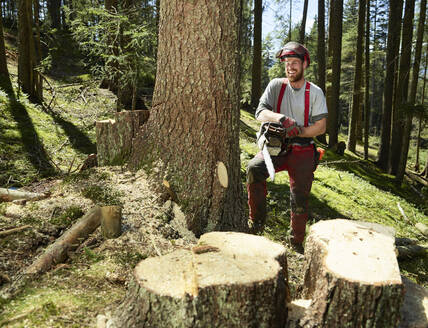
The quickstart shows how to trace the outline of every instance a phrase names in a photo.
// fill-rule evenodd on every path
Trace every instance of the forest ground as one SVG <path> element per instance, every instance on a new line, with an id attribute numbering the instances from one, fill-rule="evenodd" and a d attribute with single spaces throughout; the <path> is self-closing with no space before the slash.
<path id="1" fill-rule="evenodd" d="M 24 205 L 5 203 L 0 204 L 0 230 L 30 224 L 30 229 L 0 239 L 0 295 L 10 292 L 16 293 L 10 298 L 0 298 L 0 327 L 94 327 L 98 314 L 104 314 L 115 308 L 125 294 L 129 277 L 136 264 L 142 259 L 167 253 L 178 248 L 189 247 L 196 242 L 191 233 L 180 227 L 180 213 L 173 213 L 166 202 L 167 196 L 153 193 L 152 182 L 144 171 L 131 172 L 125 167 L 103 167 L 77 172 L 87 155 L 96 151 L 94 121 L 111 117 L 115 111 L 115 97 L 109 92 L 98 87 L 85 72 L 72 68 L 48 77 L 45 94 L 46 107 L 31 104 L 20 94 L 13 101 L 10 96 L 0 91 L 0 186 L 21 188 L 37 192 L 50 192 L 50 197 L 44 200 L 28 202 Z M 363 161 L 359 155 L 347 153 L 342 157 L 328 150 L 316 172 L 310 202 L 310 225 L 319 220 L 339 217 L 380 223 L 394 227 L 398 236 L 412 238 L 426 245 L 428 241 L 413 228 L 418 221 L 428 225 L 427 190 L 415 185 L 423 196 L 419 196 L 410 186 L 408 180 L 402 188 L 395 187 L 392 176 L 380 172 L 371 161 Z M 98 230 L 64 263 L 35 279 L 19 284 L 20 274 L 38 255 L 95 204 L 102 205 L 118 204 L 123 206 L 123 234 L 117 239 L 105 240 Z M 302 265 L 304 258 L 288 247 L 286 239 L 289 222 L 289 189 L 287 172 L 278 173 L 274 183 L 268 181 L 268 196 L 269 218 L 263 235 L 287 247 L 291 288 L 294 297 L 302 280 Z M 256 153 L 255 134 L 259 126 L 251 114 L 241 110 L 241 131 L 240 136 L 242 181 L 244 190 L 246 162 Z M 428 262 L 426 258 L 417 258 L 399 262 L 401 274 L 428 288 Z M 16 57 L 13 46 L 8 43 L 9 65 L 16 86 Z M 407 218 L 402 218 L 397 203 L 403 208 Z"/>

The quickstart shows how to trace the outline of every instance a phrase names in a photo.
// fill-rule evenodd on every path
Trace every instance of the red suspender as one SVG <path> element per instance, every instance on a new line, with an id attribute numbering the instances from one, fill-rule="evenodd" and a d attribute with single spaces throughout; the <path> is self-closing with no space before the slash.
<path id="1" fill-rule="evenodd" d="M 309 118 L 310 98 L 310 83 L 306 81 L 305 94 L 305 103 L 304 122 L 304 126 L 307 127 L 309 123 Z M 277 113 L 280 113 L 281 105 L 285 90 L 287 86 L 288 79 L 284 79 L 283 83 L 281 87 L 278 99 L 277 106 Z"/>
<path id="2" fill-rule="evenodd" d="M 309 116 L 310 98 L 310 83 L 308 82 L 306 82 L 305 95 L 305 105 L 304 122 L 304 127 L 308 127 L 309 120 Z"/>
<path id="3" fill-rule="evenodd" d="M 284 93 L 287 86 L 288 79 L 284 79 L 281 87 L 280 92 L 278 99 L 277 106 L 277 113 L 280 113 L 281 105 Z"/>

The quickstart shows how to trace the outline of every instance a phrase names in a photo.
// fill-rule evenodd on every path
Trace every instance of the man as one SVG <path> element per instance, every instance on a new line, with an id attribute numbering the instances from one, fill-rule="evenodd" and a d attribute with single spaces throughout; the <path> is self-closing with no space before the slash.
<path id="1" fill-rule="evenodd" d="M 310 62 L 309 52 L 304 46 L 296 42 L 289 42 L 278 52 L 277 56 L 285 65 L 285 71 L 288 79 L 274 79 L 269 83 L 260 100 L 255 116 L 260 122 L 274 122 L 282 124 L 286 132 L 287 143 L 279 155 L 271 157 L 275 171 L 288 170 L 290 179 L 291 227 L 290 243 L 297 252 L 303 252 L 303 243 L 308 215 L 308 201 L 313 179 L 313 175 L 320 155 L 316 150 L 312 138 L 325 132 L 328 112 L 324 95 L 321 89 L 315 85 L 305 80 L 304 73 Z M 266 180 L 269 175 L 262 152 L 259 152 L 249 163 L 247 169 L 247 184 L 249 211 L 249 226 L 254 231 L 261 231 L 266 221 Z"/>

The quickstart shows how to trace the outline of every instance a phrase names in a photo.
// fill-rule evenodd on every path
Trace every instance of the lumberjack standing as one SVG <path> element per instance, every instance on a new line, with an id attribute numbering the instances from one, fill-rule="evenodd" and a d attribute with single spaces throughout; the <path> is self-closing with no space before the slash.
<path id="1" fill-rule="evenodd" d="M 287 169 L 290 177 L 291 229 L 290 242 L 295 249 L 301 252 L 303 249 L 302 244 L 304 239 L 306 223 L 308 218 L 308 201 L 315 170 L 319 159 L 319 154 L 316 149 L 312 138 L 325 132 L 328 112 L 324 95 L 319 87 L 305 80 L 304 72 L 310 63 L 309 51 L 298 42 L 289 42 L 278 52 L 277 56 L 285 65 L 285 71 L 288 79 L 274 79 L 269 83 L 260 100 L 255 116 L 260 122 L 274 122 L 282 125 L 287 142 L 282 145 L 281 152 L 276 156 L 271 157 L 274 170 L 278 172 Z M 264 158 L 268 155 L 264 151 L 258 153 L 249 163 L 247 169 L 247 184 L 249 211 L 249 226 L 255 231 L 262 230 L 266 221 L 266 180 L 269 175 L 269 159 Z"/>

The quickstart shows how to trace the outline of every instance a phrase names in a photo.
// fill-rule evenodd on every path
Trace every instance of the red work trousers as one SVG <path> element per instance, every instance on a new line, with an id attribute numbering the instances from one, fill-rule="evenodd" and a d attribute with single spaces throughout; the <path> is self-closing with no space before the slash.
<path id="1" fill-rule="evenodd" d="M 284 155 L 276 156 L 272 156 L 272 160 L 276 172 L 287 170 L 289 175 L 290 183 L 291 224 L 294 243 L 302 243 L 304 239 L 306 223 L 308 219 L 308 206 L 309 196 L 316 166 L 315 158 L 319 155 L 315 151 L 314 145 L 303 146 L 293 145 Z M 266 220 L 266 180 L 269 176 L 262 153 L 260 151 L 249 163 L 247 169 L 247 184 L 249 213 L 250 219 L 259 224 L 264 224 Z"/>

